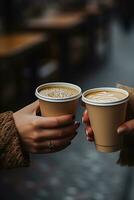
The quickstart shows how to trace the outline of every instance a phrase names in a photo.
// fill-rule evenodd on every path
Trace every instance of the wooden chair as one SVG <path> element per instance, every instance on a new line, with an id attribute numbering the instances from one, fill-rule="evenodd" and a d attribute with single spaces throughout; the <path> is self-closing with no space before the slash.
<path id="1" fill-rule="evenodd" d="M 1 106 L 12 102 L 9 99 L 10 95 L 7 94 L 11 93 L 11 89 L 15 93 L 12 100 L 14 104 L 18 105 L 26 100 L 29 100 L 34 98 L 34 92 L 35 88 L 37 85 L 39 80 L 38 77 L 38 63 L 40 52 L 44 50 L 43 55 L 45 58 L 45 53 L 44 49 L 46 49 L 48 41 L 47 37 L 43 34 L 27 33 L 16 33 L 18 34 L 13 33 L 15 34 L 5 35 L 0 35 L 0 80 L 1 84 L 0 85 L 1 93 L 6 94 L 8 95 L 3 95 L 7 98 L 3 98 L 2 99 L 2 94 L 0 99 L 1 101 Z M 25 75 L 26 70 L 29 74 L 27 85 L 25 83 L 26 80 L 24 75 Z M 26 99 L 26 95 L 23 94 L 25 88 L 27 88 L 27 97 Z M 14 87 L 9 87 L 12 83 Z M 24 83 L 25 87 L 24 89 L 23 85 Z"/>

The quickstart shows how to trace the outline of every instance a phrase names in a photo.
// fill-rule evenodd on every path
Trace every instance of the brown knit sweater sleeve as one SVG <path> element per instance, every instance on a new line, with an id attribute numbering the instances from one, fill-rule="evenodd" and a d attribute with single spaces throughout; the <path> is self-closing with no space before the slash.
<path id="1" fill-rule="evenodd" d="M 0 113 L 0 168 L 12 168 L 21 167 L 25 167 L 29 165 L 29 157 L 28 153 L 24 152 L 24 151 L 22 148 L 18 133 L 17 131 L 13 117 L 13 113 L 11 112 Z"/>

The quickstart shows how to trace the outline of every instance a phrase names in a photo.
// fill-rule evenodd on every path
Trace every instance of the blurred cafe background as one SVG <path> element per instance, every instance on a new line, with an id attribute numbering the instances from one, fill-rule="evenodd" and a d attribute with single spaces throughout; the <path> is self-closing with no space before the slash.
<path id="1" fill-rule="evenodd" d="M 114 86 L 117 82 L 134 87 L 134 8 L 132 0 L 32 0 L 0 0 L 0 112 L 11 110 L 16 111 L 36 99 L 34 93 L 37 86 L 43 83 L 55 81 L 64 81 L 78 84 L 83 90 L 94 87 L 107 86 Z M 109 154 L 100 153 L 95 150 L 94 144 L 90 144 L 86 140 L 83 123 L 81 123 L 78 133 L 71 146 L 64 151 L 50 155 L 31 155 L 31 166 L 27 168 L 7 170 L 0 171 L 0 200 L 102 200 L 134 200 L 134 172 L 132 167 L 121 167 L 115 163 L 119 156 L 118 152 Z M 83 109 L 79 106 L 76 118 L 81 122 L 81 118 Z"/>

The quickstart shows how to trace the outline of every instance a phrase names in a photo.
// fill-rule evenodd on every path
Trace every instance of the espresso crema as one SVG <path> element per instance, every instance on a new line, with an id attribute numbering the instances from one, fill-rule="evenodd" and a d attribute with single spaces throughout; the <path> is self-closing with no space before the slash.
<path id="1" fill-rule="evenodd" d="M 105 90 L 107 91 L 99 91 L 91 93 L 86 96 L 86 98 L 94 102 L 99 103 L 108 103 L 122 100 L 122 99 L 126 98 L 126 95 L 120 92 L 112 91 L 111 90 L 109 91 Z"/>
<path id="2" fill-rule="evenodd" d="M 60 99 L 66 98 L 74 96 L 78 94 L 78 91 L 76 89 L 65 87 L 54 86 L 52 87 L 47 87 L 43 89 L 40 91 L 39 92 L 40 94 L 46 97 Z"/>

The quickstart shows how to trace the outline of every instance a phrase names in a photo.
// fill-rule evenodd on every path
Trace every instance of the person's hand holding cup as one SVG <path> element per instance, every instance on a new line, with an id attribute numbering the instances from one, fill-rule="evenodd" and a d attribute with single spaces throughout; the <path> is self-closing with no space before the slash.
<path id="1" fill-rule="evenodd" d="M 129 96 L 128 92 L 124 90 L 115 88 L 110 88 L 106 87 L 104 88 L 97 88 L 85 91 L 82 96 L 82 99 L 86 106 L 87 111 L 86 109 L 83 115 L 82 120 L 85 125 L 87 139 L 90 141 L 95 141 L 95 145 L 97 150 L 103 152 L 112 152 L 120 150 L 122 146 L 122 139 L 121 134 L 118 134 L 120 128 L 119 127 L 121 124 L 125 122 L 127 103 Z"/>
<path id="2" fill-rule="evenodd" d="M 37 99 L 37 101 L 29 105 L 14 113 L 13 116 L 19 136 L 23 146 L 24 150 L 30 153 L 42 154 L 45 153 L 51 153 L 59 151 L 64 149 L 70 145 L 72 140 L 77 134 L 77 130 L 80 124 L 74 119 L 74 115 L 68 114 L 68 115 L 53 117 L 45 117 L 39 116 L 35 113 L 37 113 L 39 109 L 39 102 Z"/>
<path id="3" fill-rule="evenodd" d="M 94 134 L 92 128 L 90 124 L 90 121 L 87 110 L 85 109 L 84 113 L 83 111 L 82 121 L 85 127 L 85 131 L 87 140 L 91 142 L 95 141 L 94 140 Z"/>

